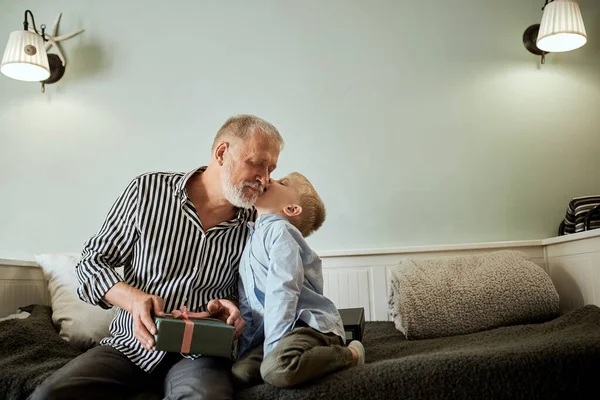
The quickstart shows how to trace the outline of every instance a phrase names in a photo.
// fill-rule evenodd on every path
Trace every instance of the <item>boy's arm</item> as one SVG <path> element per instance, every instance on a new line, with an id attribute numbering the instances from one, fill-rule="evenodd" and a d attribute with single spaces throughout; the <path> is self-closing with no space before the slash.
<path id="1" fill-rule="evenodd" d="M 249 306 L 247 297 L 245 291 L 243 280 L 240 275 L 238 277 L 238 297 L 239 301 L 238 306 L 242 317 L 247 323 L 252 317 L 252 311 L 250 306 Z"/>
<path id="2" fill-rule="evenodd" d="M 238 277 L 238 288 L 239 308 L 241 316 L 247 326 L 252 319 L 252 310 L 249 304 L 248 299 L 246 295 L 243 280 L 240 275 Z M 247 327 L 242 333 L 239 338 L 238 343 L 237 355 L 238 359 L 246 355 L 246 353 L 250 350 L 252 337 L 253 332 L 248 332 Z"/>
<path id="3" fill-rule="evenodd" d="M 265 338 L 264 349 L 266 355 L 286 333 L 290 332 L 296 317 L 296 309 L 304 278 L 304 270 L 301 258 L 299 245 L 288 230 L 284 228 L 276 237 L 269 253 L 269 267 L 265 289 L 265 311 L 264 318 Z"/>

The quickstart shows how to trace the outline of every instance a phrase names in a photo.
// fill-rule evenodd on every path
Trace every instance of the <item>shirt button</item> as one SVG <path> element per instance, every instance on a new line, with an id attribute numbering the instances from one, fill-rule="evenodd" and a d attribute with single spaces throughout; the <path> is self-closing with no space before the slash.
<path id="1" fill-rule="evenodd" d="M 187 297 L 185 295 L 182 300 L 183 300 L 183 302 L 187 301 Z"/>

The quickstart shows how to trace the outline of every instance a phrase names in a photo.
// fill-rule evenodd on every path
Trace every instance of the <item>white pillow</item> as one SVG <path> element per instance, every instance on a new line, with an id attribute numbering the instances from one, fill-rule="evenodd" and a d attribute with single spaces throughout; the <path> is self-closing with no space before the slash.
<path id="1" fill-rule="evenodd" d="M 62 253 L 58 254 L 45 254 L 35 255 L 36 262 L 42 267 L 45 278 L 48 282 L 52 311 L 52 320 L 61 337 L 72 344 L 83 349 L 87 349 L 100 342 L 102 338 L 109 336 L 109 326 L 116 311 L 116 306 L 108 310 L 103 309 L 99 306 L 93 306 L 80 300 L 77 294 L 78 281 L 75 267 L 80 259 L 80 255 L 73 253 Z"/>

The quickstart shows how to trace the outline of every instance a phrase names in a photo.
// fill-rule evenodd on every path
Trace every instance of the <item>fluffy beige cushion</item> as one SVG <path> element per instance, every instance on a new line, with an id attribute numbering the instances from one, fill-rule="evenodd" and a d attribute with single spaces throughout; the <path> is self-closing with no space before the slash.
<path id="1" fill-rule="evenodd" d="M 80 300 L 76 292 L 78 285 L 75 267 L 80 258 L 79 254 L 69 253 L 61 253 L 59 254 L 41 254 L 35 256 L 35 260 L 42 268 L 45 278 L 48 282 L 52 311 L 52 319 L 61 337 L 79 348 L 86 349 L 91 347 L 109 334 L 109 326 L 113 318 L 116 308 L 105 310 L 97 306 L 92 306 Z"/>
<path id="2" fill-rule="evenodd" d="M 524 258 L 522 254 L 514 251 L 500 251 L 487 254 L 435 259 L 406 259 L 392 271 L 389 282 L 389 311 L 397 329 L 401 331 L 409 339 L 421 339 L 455 335 L 479 331 L 507 325 L 541 321 L 557 315 L 559 311 L 559 298 L 554 286 L 547 273 L 539 266 Z"/>

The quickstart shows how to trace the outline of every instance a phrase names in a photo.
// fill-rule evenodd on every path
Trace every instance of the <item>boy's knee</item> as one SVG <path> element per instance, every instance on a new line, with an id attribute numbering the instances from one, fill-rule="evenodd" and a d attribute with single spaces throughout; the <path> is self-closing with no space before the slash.
<path id="1" fill-rule="evenodd" d="M 287 388 L 297 384 L 297 369 L 292 367 L 295 362 L 296 361 L 289 357 L 276 357 L 269 354 L 261 364 L 260 371 L 262 378 L 265 382 L 280 388 Z"/>
<path id="2" fill-rule="evenodd" d="M 266 370 L 263 374 L 263 370 L 261 367 L 261 372 L 262 378 L 265 382 L 273 386 L 281 388 L 288 388 L 293 386 L 296 384 L 293 376 L 288 372 L 274 369 Z"/>
<path id="3" fill-rule="evenodd" d="M 232 374 L 234 379 L 234 383 L 236 387 L 242 387 L 249 386 L 261 383 L 262 380 L 259 368 L 256 368 L 246 363 L 240 362 L 236 362 L 232 367 Z"/>

